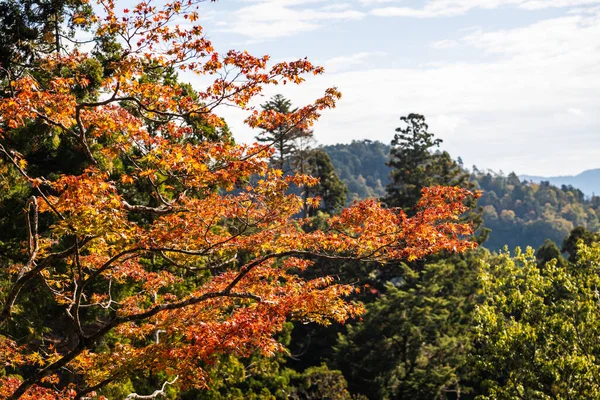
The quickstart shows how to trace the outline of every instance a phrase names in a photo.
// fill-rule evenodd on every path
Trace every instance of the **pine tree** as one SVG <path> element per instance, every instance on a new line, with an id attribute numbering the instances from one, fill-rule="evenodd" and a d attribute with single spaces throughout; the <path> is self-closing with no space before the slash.
<path id="1" fill-rule="evenodd" d="M 0 78 L 13 78 L 21 73 L 24 67 L 39 59 L 43 55 L 62 51 L 65 42 L 72 44 L 77 42 L 74 38 L 75 28 L 85 29 L 90 19 L 92 8 L 88 1 L 80 0 L 5 0 L 0 3 Z M 69 26 L 70 30 L 65 30 L 64 26 Z"/>
<path id="2" fill-rule="evenodd" d="M 396 129 L 397 133 L 392 141 L 392 147 L 388 166 L 392 168 L 390 175 L 391 183 L 386 187 L 387 194 L 384 199 L 387 206 L 399 207 L 410 213 L 420 196 L 422 187 L 438 185 L 472 188 L 468 175 L 450 156 L 447 152 L 434 151 L 443 141 L 438 138 L 434 138 L 434 134 L 429 132 L 423 115 L 411 113 L 407 116 L 399 118 L 405 125 Z"/>
<path id="3" fill-rule="evenodd" d="M 272 144 L 275 152 L 272 158 L 272 162 L 273 166 L 286 172 L 292 171 L 291 159 L 294 154 L 299 148 L 299 140 L 312 137 L 312 131 L 306 129 L 302 129 L 293 124 L 284 123 L 278 125 L 275 129 L 262 131 L 256 138 L 257 141 L 264 143 Z M 291 101 L 278 93 L 272 98 L 261 106 L 263 110 L 285 115 L 296 112 L 298 110 L 292 107 Z"/>
<path id="4" fill-rule="evenodd" d="M 330 158 L 327 153 L 320 149 L 309 150 L 307 160 L 306 158 L 307 167 L 305 172 L 316 178 L 319 178 L 319 183 L 312 187 L 307 188 L 307 195 L 311 197 L 319 196 L 321 200 L 318 210 L 321 210 L 331 215 L 342 209 L 345 203 L 347 190 L 346 186 L 341 180 L 335 171 Z M 309 215 L 315 215 L 317 209 L 313 209 L 308 212 Z"/>

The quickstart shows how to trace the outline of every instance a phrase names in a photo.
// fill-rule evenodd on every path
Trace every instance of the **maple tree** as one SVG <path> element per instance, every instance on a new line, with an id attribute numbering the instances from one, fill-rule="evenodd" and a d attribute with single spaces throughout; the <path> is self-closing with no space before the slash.
<path id="1" fill-rule="evenodd" d="M 473 193 L 464 189 L 448 187 L 425 188 L 414 216 L 408 217 L 402 210 L 382 207 L 375 199 L 359 202 L 328 220 L 324 228 L 304 232 L 307 222 L 296 219 L 306 200 L 286 190 L 292 185 L 316 185 L 317 179 L 302 175 L 283 176 L 282 171 L 268 166 L 271 144 L 238 145 L 227 139 L 203 138 L 199 125 L 216 129 L 225 125 L 216 112 L 220 106 L 231 105 L 248 110 L 247 125 L 272 132 L 282 126 L 304 130 L 309 129 L 322 111 L 333 107 L 341 94 L 333 88 L 311 104 L 283 114 L 271 109 L 255 110 L 248 105 L 268 85 L 303 82 L 305 76 L 324 72 L 306 60 L 269 64 L 269 56 L 255 57 L 244 51 L 216 52 L 197 23 L 199 1 L 173 1 L 159 8 L 146 1 L 120 13 L 112 0 L 101 0 L 99 14 L 72 17 L 74 22 L 93 32 L 97 47 L 87 54 L 75 46 L 41 56 L 8 81 L 8 89 L 0 101 L 0 169 L 4 187 L 23 186 L 28 194 L 20 206 L 21 229 L 14 239 L 19 248 L 2 258 L 2 290 L 0 300 L 0 360 L 8 373 L 0 379 L 0 399 L 48 399 L 93 398 L 105 386 L 140 371 L 164 372 L 170 383 L 187 387 L 207 385 L 202 367 L 218 361 L 218 355 L 248 356 L 256 349 L 267 355 L 283 350 L 273 337 L 290 318 L 323 323 L 341 322 L 362 312 L 361 305 L 343 300 L 355 287 L 338 284 L 330 276 L 304 280 L 297 272 L 311 267 L 315 259 L 384 261 L 397 258 L 415 259 L 441 250 L 462 251 L 475 245 L 463 239 L 473 229 L 459 219 Z M 81 158 L 76 168 L 68 169 L 53 165 L 39 166 L 39 160 L 19 148 L 24 135 L 32 140 L 49 135 Z M 181 70 L 214 78 L 206 89 L 192 92 L 189 87 L 174 80 L 148 78 L 157 71 Z M 50 303 L 54 318 L 29 325 L 36 335 L 15 336 L 28 315 L 43 314 Z M 316 206 L 319 199 L 307 199 Z"/>

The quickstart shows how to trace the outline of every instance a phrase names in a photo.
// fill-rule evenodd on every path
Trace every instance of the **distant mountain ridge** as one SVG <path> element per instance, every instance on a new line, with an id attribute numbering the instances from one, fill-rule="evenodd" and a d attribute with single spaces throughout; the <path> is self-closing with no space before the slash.
<path id="1" fill-rule="evenodd" d="M 492 250 L 501 250 L 506 244 L 510 250 L 517 246 L 539 248 L 547 238 L 560 245 L 575 227 L 581 226 L 593 232 L 600 231 L 600 169 L 586 171 L 576 176 L 546 177 L 523 175 L 519 178 L 514 172 L 506 175 L 488 170 L 483 172 L 475 168 L 470 173 L 470 178 L 476 189 L 482 190 L 483 194 L 478 203 L 481 208 L 484 227 L 491 229 L 490 238 L 482 245 Z M 386 186 L 389 182 L 390 168 L 387 164 L 391 146 L 377 141 L 363 140 L 345 144 L 322 146 L 323 150 L 328 153 L 336 171 L 348 189 L 347 202 L 370 197 L 380 198 L 386 195 Z"/>
<path id="2" fill-rule="evenodd" d="M 527 175 L 521 175 L 518 177 L 522 180 L 531 181 L 537 183 L 544 181 L 548 181 L 553 185 L 559 187 L 563 185 L 570 186 L 579 189 L 587 196 L 600 195 L 600 168 L 583 171 L 583 172 L 578 175 L 570 176 L 565 176 L 547 177 Z"/>

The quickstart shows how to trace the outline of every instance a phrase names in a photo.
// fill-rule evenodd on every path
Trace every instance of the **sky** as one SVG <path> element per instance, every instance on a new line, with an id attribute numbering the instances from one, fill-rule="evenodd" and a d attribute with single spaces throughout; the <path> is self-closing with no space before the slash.
<path id="1" fill-rule="evenodd" d="M 390 143 L 401 116 L 413 113 L 424 114 L 432 132 L 443 141 L 442 147 L 455 158 L 461 157 L 465 165 L 498 171 L 547 176 L 576 174 L 600 166 L 600 0 L 220 0 L 201 4 L 200 12 L 206 35 L 218 50 L 244 49 L 254 55 L 268 54 L 276 61 L 304 58 L 325 67 L 325 75 L 308 79 L 302 86 L 288 85 L 267 89 L 259 103 L 278 93 L 290 99 L 295 106 L 305 105 L 319 97 L 327 87 L 336 86 L 344 95 L 336 108 L 325 112 L 313 130 L 318 144 L 348 143 L 354 140 L 369 139 Z M 226 108 L 222 113 L 239 142 L 250 142 L 257 133 L 243 125 L 244 112 Z"/>

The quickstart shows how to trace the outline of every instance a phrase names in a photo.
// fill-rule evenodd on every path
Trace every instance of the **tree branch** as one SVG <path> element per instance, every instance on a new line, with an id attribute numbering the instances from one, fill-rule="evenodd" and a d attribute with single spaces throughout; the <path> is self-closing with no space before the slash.
<path id="1" fill-rule="evenodd" d="M 177 380 L 179 376 L 177 376 L 171 381 L 165 381 L 162 386 L 163 387 L 159 390 L 155 390 L 151 395 L 140 395 L 136 393 L 132 393 L 128 395 L 125 399 L 126 400 L 135 400 L 133 399 L 142 400 L 148 400 L 155 399 L 159 396 L 165 396 L 165 390 L 167 385 L 170 385 L 174 384 Z"/>

